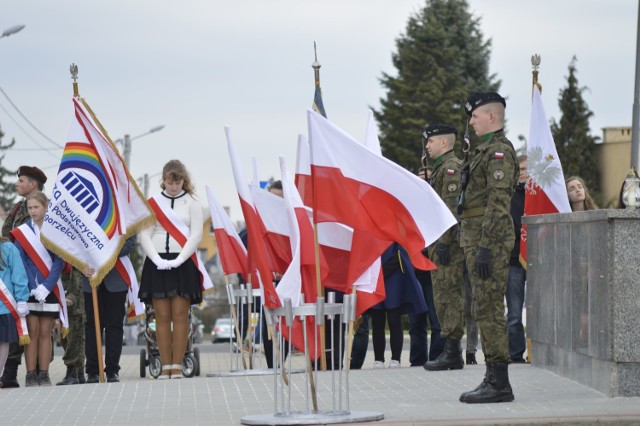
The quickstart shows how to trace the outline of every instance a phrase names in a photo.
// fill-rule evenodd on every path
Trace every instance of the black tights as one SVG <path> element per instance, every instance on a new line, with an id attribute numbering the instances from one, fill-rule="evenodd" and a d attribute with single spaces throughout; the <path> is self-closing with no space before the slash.
<path id="1" fill-rule="evenodd" d="M 384 362 L 384 356 L 386 345 L 385 327 L 387 320 L 389 326 L 390 332 L 391 360 L 400 361 L 401 354 L 403 346 L 403 334 L 401 318 L 402 314 L 401 308 L 396 308 L 387 310 L 369 309 L 372 321 L 372 337 L 375 361 L 379 361 Z"/>

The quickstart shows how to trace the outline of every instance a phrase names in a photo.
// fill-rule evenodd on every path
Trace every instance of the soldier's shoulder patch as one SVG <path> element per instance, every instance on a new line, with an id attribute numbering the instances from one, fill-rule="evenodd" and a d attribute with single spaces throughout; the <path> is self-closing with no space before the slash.
<path id="1" fill-rule="evenodd" d="M 499 181 L 503 179 L 505 176 L 504 170 L 498 169 L 493 172 L 493 177 L 494 179 Z"/>
<path id="2" fill-rule="evenodd" d="M 504 152 L 495 152 L 494 154 L 494 158 L 497 159 L 503 159 L 504 157 Z"/>
<path id="3" fill-rule="evenodd" d="M 456 172 L 456 170 L 452 169 L 447 169 L 446 172 L 448 175 L 454 175 Z"/>
<path id="4" fill-rule="evenodd" d="M 448 192 L 452 193 L 457 191 L 458 186 L 456 183 L 452 183 L 447 186 L 447 187 Z"/>

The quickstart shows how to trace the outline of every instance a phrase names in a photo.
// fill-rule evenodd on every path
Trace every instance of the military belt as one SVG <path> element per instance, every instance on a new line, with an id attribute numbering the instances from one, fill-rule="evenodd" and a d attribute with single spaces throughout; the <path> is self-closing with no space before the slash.
<path id="1" fill-rule="evenodd" d="M 465 219 L 479 216 L 483 216 L 485 212 L 485 207 L 479 206 L 481 207 L 477 207 L 469 209 L 464 209 L 464 210 L 460 217 L 461 219 Z"/>

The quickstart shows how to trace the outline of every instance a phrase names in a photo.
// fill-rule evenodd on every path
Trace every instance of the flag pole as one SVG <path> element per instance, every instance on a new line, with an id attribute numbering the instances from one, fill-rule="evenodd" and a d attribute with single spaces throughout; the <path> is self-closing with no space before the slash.
<path id="1" fill-rule="evenodd" d="M 313 109 L 326 117 L 320 91 L 320 81 L 319 70 L 321 65 L 317 60 L 316 42 L 314 40 L 314 61 L 311 66 L 314 70 L 315 93 L 314 94 Z M 321 282 L 320 257 L 317 218 L 317 214 L 314 206 L 313 213 L 314 241 L 314 246 L 316 270 L 316 280 L 317 296 L 324 295 Z M 320 367 L 324 372 L 327 368 L 325 346 L 326 348 L 325 335 L 326 326 L 323 322 L 320 326 Z M 315 185 L 313 177 L 314 173 L 312 166 L 310 169 L 311 176 L 312 192 L 314 200 L 314 205 L 316 205 L 315 200 Z"/>
<path id="2" fill-rule="evenodd" d="M 99 375 L 99 381 L 104 384 L 105 381 L 105 376 L 102 349 L 102 340 L 98 301 L 97 290 L 97 286 L 92 282 L 90 282 L 92 289 L 92 300 L 94 315 L 94 320 L 96 340 Z M 70 67 L 70 71 L 73 82 L 73 89 L 74 97 L 81 102 L 78 86 L 78 66 L 73 62 Z"/>

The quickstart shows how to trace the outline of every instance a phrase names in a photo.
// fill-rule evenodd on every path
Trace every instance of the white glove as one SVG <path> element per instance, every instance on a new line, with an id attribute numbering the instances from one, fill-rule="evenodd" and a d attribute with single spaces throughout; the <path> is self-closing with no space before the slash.
<path id="1" fill-rule="evenodd" d="M 168 270 L 172 268 L 169 265 L 169 261 L 164 259 L 158 256 L 155 256 L 151 258 L 152 261 L 156 266 L 158 270 Z"/>
<path id="2" fill-rule="evenodd" d="M 17 312 L 20 317 L 24 317 L 28 315 L 29 313 L 30 312 L 26 301 L 20 301 L 18 302 L 17 303 Z"/>
<path id="3" fill-rule="evenodd" d="M 34 292 L 34 296 L 40 303 L 44 303 L 45 299 L 46 299 L 50 292 L 44 285 L 40 284 L 39 284 L 33 292 Z"/>
<path id="4" fill-rule="evenodd" d="M 169 264 L 170 268 L 176 268 L 183 264 L 185 261 L 185 259 L 180 255 L 178 255 L 178 256 L 176 259 L 168 261 L 168 266 Z"/>

